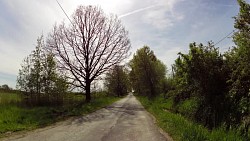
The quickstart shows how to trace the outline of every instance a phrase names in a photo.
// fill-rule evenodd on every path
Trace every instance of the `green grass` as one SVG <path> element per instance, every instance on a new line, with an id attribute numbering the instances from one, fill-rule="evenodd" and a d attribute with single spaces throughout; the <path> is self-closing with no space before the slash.
<path id="1" fill-rule="evenodd" d="M 196 109 L 198 108 L 198 104 L 197 99 L 196 101 L 193 97 L 193 99 L 188 99 L 184 101 L 179 103 L 176 107 L 176 109 L 181 115 L 185 115 L 183 116 L 190 118 L 188 119 L 193 119 L 193 117 L 195 114 Z"/>
<path id="2" fill-rule="evenodd" d="M 15 93 L 0 92 L 0 105 L 2 105 L 12 103 L 16 103 L 21 101 L 21 99 L 20 95 L 19 95 Z"/>
<path id="3" fill-rule="evenodd" d="M 152 101 L 149 100 L 145 97 L 137 96 L 137 98 L 142 104 L 150 113 L 154 115 L 157 120 L 157 124 L 165 131 L 170 134 L 171 137 L 176 141 L 246 141 L 248 140 L 244 138 L 236 131 L 230 130 L 232 131 L 226 131 L 222 128 L 216 129 L 210 131 L 204 127 L 185 118 L 179 114 L 175 114 L 171 112 L 168 110 L 171 106 L 172 102 L 172 100 L 164 100 L 163 98 L 159 97 L 158 97 Z M 188 102 L 183 104 L 189 106 L 186 108 L 192 108 L 192 101 Z"/>
<path id="4" fill-rule="evenodd" d="M 16 94 L 12 93 L 13 94 L 5 93 L 0 93 L 1 102 L 0 105 L 0 137 L 6 136 L 6 132 L 13 132 L 23 130 L 29 130 L 45 126 L 67 118 L 73 116 L 78 116 L 90 113 L 111 104 L 119 99 L 115 97 L 108 97 L 101 94 L 95 95 L 91 103 L 83 103 L 83 96 L 79 95 L 75 96 L 70 95 L 71 102 L 68 103 L 61 106 L 53 107 L 44 106 L 42 107 L 32 107 L 32 108 L 21 106 L 17 106 L 20 105 L 13 102 L 19 102 L 21 101 L 20 97 Z"/>

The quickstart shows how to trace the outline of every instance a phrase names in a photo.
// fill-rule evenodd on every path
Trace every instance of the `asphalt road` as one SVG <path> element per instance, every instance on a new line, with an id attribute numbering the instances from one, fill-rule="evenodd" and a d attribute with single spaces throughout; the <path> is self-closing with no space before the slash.
<path id="1" fill-rule="evenodd" d="M 54 125 L 39 129 L 33 131 L 3 139 L 5 141 L 9 141 L 13 140 L 18 141 L 164 141 L 171 140 L 166 133 L 160 132 L 159 128 L 155 125 L 152 116 L 147 112 L 133 95 L 128 95 L 128 96 L 111 105 L 105 108 L 99 110 L 89 115 L 78 118 L 70 119 L 65 121 L 59 122 Z"/>

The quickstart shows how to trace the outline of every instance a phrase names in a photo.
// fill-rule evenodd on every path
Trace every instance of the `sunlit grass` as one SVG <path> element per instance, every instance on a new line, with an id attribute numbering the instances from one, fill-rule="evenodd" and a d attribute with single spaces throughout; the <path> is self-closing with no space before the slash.
<path id="1" fill-rule="evenodd" d="M 138 99 L 142 104 L 150 113 L 154 115 L 157 120 L 157 124 L 165 131 L 170 134 L 171 137 L 176 141 L 246 141 L 248 140 L 244 138 L 236 131 L 232 131 L 234 130 L 228 131 L 224 130 L 223 128 L 215 129 L 211 131 L 204 127 L 185 118 L 179 114 L 175 114 L 171 112 L 168 110 L 171 106 L 171 104 L 172 100 L 163 100 L 165 99 L 159 97 L 153 100 L 149 100 L 145 97 L 143 97 L 137 96 Z M 182 108 L 187 109 L 191 108 L 192 109 L 190 106 L 191 101 L 190 101 L 186 103 L 185 102 L 183 106 L 187 105 L 187 107 L 186 108 L 182 107 Z"/>

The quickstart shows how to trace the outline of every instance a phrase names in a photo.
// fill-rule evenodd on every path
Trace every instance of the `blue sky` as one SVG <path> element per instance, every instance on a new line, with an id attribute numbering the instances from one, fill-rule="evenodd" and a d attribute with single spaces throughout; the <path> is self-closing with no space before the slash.
<path id="1" fill-rule="evenodd" d="M 126 0 L 122 1 L 114 0 L 58 0 L 68 15 L 71 15 L 78 5 L 97 5 L 102 7 L 106 13 L 113 13 L 118 15 L 125 27 L 129 32 L 129 36 L 131 40 L 132 46 L 131 52 L 133 53 L 142 46 L 147 45 L 155 52 L 156 56 L 170 68 L 177 56 L 177 52 L 187 52 L 189 43 L 193 42 L 204 43 L 211 40 L 216 42 L 224 37 L 234 29 L 233 25 L 234 21 L 232 17 L 237 15 L 239 8 L 236 0 Z M 67 19 L 55 0 L 1 0 L 0 5 L 0 85 L 5 84 L 15 87 L 16 79 L 22 61 L 35 47 L 37 37 L 43 34 L 46 36 L 52 28 L 54 24 L 64 21 L 68 23 Z M 224 41 L 217 45 L 222 52 L 234 45 L 230 38 L 224 39 Z"/>

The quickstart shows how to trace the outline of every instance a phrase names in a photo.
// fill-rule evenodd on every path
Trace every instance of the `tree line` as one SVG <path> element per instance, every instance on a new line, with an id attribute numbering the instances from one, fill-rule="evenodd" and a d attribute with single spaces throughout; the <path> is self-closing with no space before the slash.
<path id="1" fill-rule="evenodd" d="M 0 85 L 0 92 L 15 92 L 15 90 L 8 85 L 6 84 L 2 84 L 4 85 Z"/>

